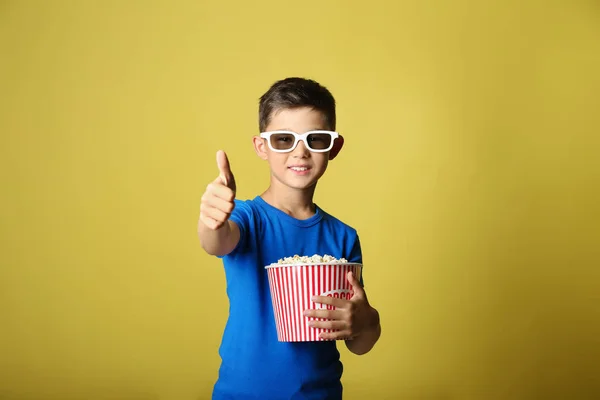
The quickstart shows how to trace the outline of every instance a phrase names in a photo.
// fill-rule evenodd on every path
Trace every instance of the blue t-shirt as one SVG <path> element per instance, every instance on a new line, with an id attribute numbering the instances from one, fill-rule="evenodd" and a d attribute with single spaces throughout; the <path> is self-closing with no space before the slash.
<path id="1" fill-rule="evenodd" d="M 279 399 L 342 399 L 341 377 L 343 368 L 335 341 L 311 342 L 278 342 L 267 272 L 264 267 L 282 258 L 296 255 L 328 254 L 338 258 L 345 258 L 350 262 L 362 263 L 361 249 L 357 231 L 328 214 L 317 206 L 315 215 L 305 220 L 297 219 L 272 206 L 258 196 L 252 200 L 242 201 L 236 200 L 231 220 L 239 226 L 240 240 L 234 251 L 223 257 L 230 309 L 219 352 L 222 360 L 218 379 L 214 387 L 213 399 L 258 399 L 262 400 Z"/>

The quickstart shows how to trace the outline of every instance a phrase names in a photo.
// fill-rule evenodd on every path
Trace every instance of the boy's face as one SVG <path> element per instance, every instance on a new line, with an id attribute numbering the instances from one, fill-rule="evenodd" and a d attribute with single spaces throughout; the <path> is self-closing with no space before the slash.
<path id="1" fill-rule="evenodd" d="M 306 148 L 305 143 L 300 140 L 292 151 L 284 153 L 276 152 L 270 149 L 265 139 L 255 136 L 254 141 L 255 150 L 260 157 L 268 161 L 271 171 L 272 177 L 287 187 L 298 189 L 305 189 L 314 186 L 327 168 L 329 156 L 329 152 L 313 152 Z M 271 121 L 264 131 L 276 131 L 281 130 L 290 131 L 300 134 L 310 131 L 321 130 L 329 130 L 325 123 L 323 113 L 307 107 L 276 110 L 271 117 Z"/>

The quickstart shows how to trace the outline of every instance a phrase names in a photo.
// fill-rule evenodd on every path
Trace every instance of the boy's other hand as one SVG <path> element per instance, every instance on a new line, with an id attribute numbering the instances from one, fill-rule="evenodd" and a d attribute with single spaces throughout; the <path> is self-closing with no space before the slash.
<path id="1" fill-rule="evenodd" d="M 235 179 L 231 169 L 229 161 L 225 152 L 219 150 L 216 156 L 219 173 L 218 177 L 208 185 L 201 199 L 200 216 L 201 222 L 209 228 L 213 230 L 217 230 L 223 226 L 229 218 L 235 206 L 234 202 L 236 189 Z"/>
<path id="2" fill-rule="evenodd" d="M 320 309 L 322 310 L 309 309 L 304 312 L 305 317 L 325 319 L 320 321 L 316 320 L 310 320 L 309 326 L 317 328 L 337 330 L 337 332 L 323 333 L 320 336 L 325 339 L 331 340 L 348 339 L 354 338 L 359 336 L 364 332 L 368 330 L 374 329 L 379 322 L 377 313 L 369 304 L 365 291 L 352 272 L 349 272 L 347 278 L 352 286 L 353 297 L 349 300 L 324 296 L 315 296 L 312 300 L 316 303 L 334 306 L 335 310 Z"/>

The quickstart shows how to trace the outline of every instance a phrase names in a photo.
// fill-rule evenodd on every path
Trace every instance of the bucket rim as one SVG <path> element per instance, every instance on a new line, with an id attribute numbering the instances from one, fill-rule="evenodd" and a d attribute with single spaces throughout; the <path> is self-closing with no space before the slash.
<path id="1" fill-rule="evenodd" d="M 344 263 L 338 262 L 332 263 L 314 263 L 292 264 L 272 264 L 264 267 L 265 269 L 276 268 L 296 267 L 315 266 L 330 266 L 334 267 L 349 266 L 358 266 L 362 267 L 364 265 L 361 263 L 352 263 L 348 262 Z"/>

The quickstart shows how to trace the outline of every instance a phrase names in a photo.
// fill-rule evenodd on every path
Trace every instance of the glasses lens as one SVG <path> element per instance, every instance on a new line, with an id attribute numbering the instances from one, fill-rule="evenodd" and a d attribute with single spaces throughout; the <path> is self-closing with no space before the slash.
<path id="1" fill-rule="evenodd" d="M 270 138 L 270 142 L 272 147 L 277 150 L 286 150 L 291 149 L 295 141 L 295 135 L 284 133 L 272 134 Z"/>
<path id="2" fill-rule="evenodd" d="M 331 134 L 319 133 L 314 134 L 309 134 L 307 140 L 310 148 L 316 150 L 324 150 L 329 148 L 331 144 L 332 138 Z"/>

